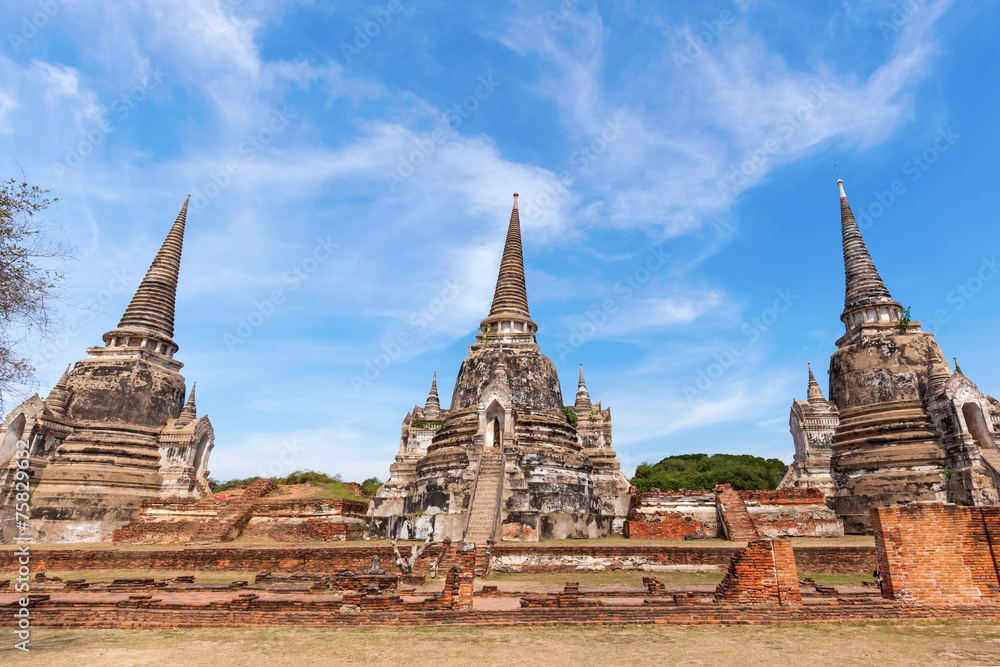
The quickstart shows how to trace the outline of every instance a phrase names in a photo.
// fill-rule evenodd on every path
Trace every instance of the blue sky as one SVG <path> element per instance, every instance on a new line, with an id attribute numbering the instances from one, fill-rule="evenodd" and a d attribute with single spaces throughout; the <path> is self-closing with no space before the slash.
<path id="1" fill-rule="evenodd" d="M 835 163 L 878 267 L 894 297 L 927 327 L 983 391 L 998 395 L 1000 279 L 994 279 L 998 240 L 995 205 L 1000 5 L 980 0 L 654 3 L 573 1 L 532 3 L 338 2 L 34 0 L 4 3 L 0 63 L 0 172 L 46 187 L 61 199 L 49 213 L 77 250 L 58 339 L 31 348 L 40 369 L 37 390 L 45 395 L 63 368 L 114 327 L 187 194 L 192 194 L 174 331 L 187 382 L 198 381 L 198 406 L 215 424 L 214 478 L 283 473 L 305 466 L 357 479 L 388 474 L 405 412 L 425 399 L 434 370 L 446 405 L 460 364 L 492 297 L 513 192 L 519 191 L 528 293 L 540 345 L 558 366 L 567 403 L 575 394 L 576 366 L 583 362 L 591 395 L 613 411 L 615 446 L 627 475 L 640 462 L 687 451 L 749 453 L 791 461 L 788 406 L 805 395 L 808 360 L 822 383 L 842 327 L 843 285 Z"/>

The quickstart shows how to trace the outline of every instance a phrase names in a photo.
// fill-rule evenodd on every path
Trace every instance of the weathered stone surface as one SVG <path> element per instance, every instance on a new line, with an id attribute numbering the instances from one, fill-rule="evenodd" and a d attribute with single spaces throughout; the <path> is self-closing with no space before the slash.
<path id="1" fill-rule="evenodd" d="M 527 539 L 601 536 L 621 531 L 628 508 L 628 483 L 621 472 L 611 443 L 611 411 L 590 403 L 582 378 L 576 405 L 565 407 L 555 365 L 539 349 L 534 337 L 538 326 L 530 319 L 524 285 L 519 222 L 515 201 L 493 306 L 459 371 L 450 410 L 439 409 L 435 383 L 424 409 L 416 408 L 404 419 L 400 450 L 388 481 L 379 491 L 369 510 L 373 534 L 420 539 L 433 530 L 436 539 Z M 576 426 L 571 425 L 566 414 L 575 409 Z"/>
<path id="2" fill-rule="evenodd" d="M 891 298 L 872 262 L 840 183 L 841 209 L 846 283 L 845 308 L 841 316 L 846 331 L 830 361 L 830 400 L 827 404 L 810 382 L 810 400 L 793 404 L 791 426 L 797 453 L 781 488 L 812 487 L 833 493 L 827 502 L 843 521 L 846 533 L 871 533 L 870 508 L 915 501 L 951 501 L 974 505 L 997 504 L 1000 460 L 993 466 L 999 421 L 993 403 L 958 371 L 953 374 L 933 336 L 905 317 L 901 306 Z M 823 461 L 828 437 L 831 487 L 824 473 Z"/>
<path id="3" fill-rule="evenodd" d="M 5 420 L 0 448 L 0 490 L 5 502 L 0 518 L 0 537 L 9 542 L 19 531 L 13 522 L 14 462 L 4 457 L 9 445 L 23 439 L 28 443 L 32 495 L 29 534 L 40 541 L 110 541 L 113 531 L 137 516 L 143 498 L 171 497 L 196 498 L 208 491 L 207 464 L 215 438 L 208 418 L 197 418 L 193 390 L 187 404 L 184 378 L 179 374 L 182 364 L 173 357 L 179 346 L 172 340 L 174 305 L 186 213 L 186 202 L 118 326 L 104 335 L 105 347 L 88 348 L 88 357 L 69 368 L 44 402 L 35 396 L 16 408 Z"/>

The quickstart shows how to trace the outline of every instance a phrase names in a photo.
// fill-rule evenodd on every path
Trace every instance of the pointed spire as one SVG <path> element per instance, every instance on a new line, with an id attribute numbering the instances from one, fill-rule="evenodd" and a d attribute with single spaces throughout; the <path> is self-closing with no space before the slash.
<path id="1" fill-rule="evenodd" d="M 492 305 L 489 315 L 512 314 L 530 318 L 527 301 L 517 198 L 519 194 L 515 193 L 513 206 Z"/>
<path id="2" fill-rule="evenodd" d="M 116 335 L 143 335 L 173 344 L 174 309 L 186 217 L 190 196 L 188 196 L 170 231 L 115 330 L 104 335 L 107 342 Z"/>
<path id="3" fill-rule="evenodd" d="M 526 291 L 519 216 L 517 202 L 518 194 L 514 192 L 514 202 L 496 285 L 494 297 L 489 314 L 482 322 L 484 330 L 488 328 L 505 339 L 511 338 L 522 341 L 529 337 L 532 342 L 538 326 L 530 319 Z"/>
<path id="4" fill-rule="evenodd" d="M 45 401 L 45 407 L 52 415 L 59 416 L 64 416 L 67 401 L 69 397 L 68 386 L 68 374 L 73 364 L 69 364 L 59 380 L 53 388 Z"/>
<path id="5" fill-rule="evenodd" d="M 433 376 L 432 385 L 425 403 L 424 412 L 424 416 L 429 419 L 435 419 L 440 414 L 440 403 L 436 383 L 436 371 Z"/>
<path id="6" fill-rule="evenodd" d="M 846 196 L 842 180 L 838 178 L 841 206 L 843 250 L 844 254 L 846 283 L 844 321 L 849 312 L 879 304 L 895 306 L 896 311 L 901 307 L 894 301 L 877 271 L 862 237 Z"/>
<path id="7" fill-rule="evenodd" d="M 810 402 L 825 401 L 821 388 L 815 378 L 811 368 L 811 364 L 807 363 L 809 377 L 807 399 Z"/>
<path id="8" fill-rule="evenodd" d="M 964 374 L 961 369 L 957 360 L 957 356 L 953 357 L 955 364 L 955 373 L 959 374 L 964 375 Z"/>
<path id="9" fill-rule="evenodd" d="M 583 411 L 589 411 L 592 406 L 588 391 L 586 387 L 583 373 L 582 364 L 580 364 L 579 381 L 575 404 L 575 408 L 578 412 Z"/>
<path id="10" fill-rule="evenodd" d="M 195 396 L 196 382 L 192 386 L 192 390 L 187 401 L 183 407 L 177 420 L 175 423 L 175 427 L 181 427 L 185 426 L 197 418 L 197 413 Z"/>

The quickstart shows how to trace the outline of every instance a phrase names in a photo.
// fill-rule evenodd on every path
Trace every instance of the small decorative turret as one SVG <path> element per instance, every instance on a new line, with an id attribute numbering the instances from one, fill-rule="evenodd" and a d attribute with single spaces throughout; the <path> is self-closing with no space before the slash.
<path id="1" fill-rule="evenodd" d="M 51 414 L 58 417 L 65 416 L 66 405 L 69 397 L 67 378 L 72 364 L 69 364 L 60 379 L 51 391 L 45 402 L 45 409 Z"/>
<path id="2" fill-rule="evenodd" d="M 811 364 L 807 363 L 809 379 L 808 386 L 807 400 L 809 403 L 826 402 L 822 392 L 821 388 L 815 378 L 811 368 Z"/>
<path id="3" fill-rule="evenodd" d="M 479 340 L 501 340 L 517 342 L 534 342 L 537 325 L 530 317 L 527 300 L 518 208 L 517 203 L 518 194 L 514 192 L 514 202 L 493 301 L 489 315 L 480 323 L 484 333 L 478 336 Z"/>
<path id="4" fill-rule="evenodd" d="M 957 360 L 957 356 L 953 357 L 954 361 L 955 369 L 955 373 L 957 374 L 964 375 L 964 374 L 961 369 Z"/>
<path id="5" fill-rule="evenodd" d="M 876 268 L 862 237 L 846 196 L 842 180 L 838 179 L 841 207 L 843 248 L 845 267 L 845 307 L 841 318 L 847 330 L 851 330 L 863 323 L 885 323 L 894 326 L 900 321 L 901 306 L 893 300 Z"/>
<path id="6" fill-rule="evenodd" d="M 193 383 L 191 392 L 188 399 L 183 407 L 179 416 L 174 427 L 181 428 L 197 419 L 197 414 L 195 396 L 196 383 Z"/>
<path id="7" fill-rule="evenodd" d="M 939 393 L 944 388 L 952 374 L 952 371 L 944 361 L 938 359 L 933 362 L 928 377 L 928 395 L 933 396 Z"/>
<path id="8" fill-rule="evenodd" d="M 577 413 L 589 411 L 592 407 L 591 399 L 590 399 L 588 391 L 586 387 L 581 363 L 580 365 L 578 388 L 574 407 Z"/>
<path id="9" fill-rule="evenodd" d="M 440 404 L 438 392 L 436 384 L 436 372 L 434 372 L 431 389 L 430 390 L 424 408 L 424 417 L 429 420 L 436 420 L 440 415 Z"/>

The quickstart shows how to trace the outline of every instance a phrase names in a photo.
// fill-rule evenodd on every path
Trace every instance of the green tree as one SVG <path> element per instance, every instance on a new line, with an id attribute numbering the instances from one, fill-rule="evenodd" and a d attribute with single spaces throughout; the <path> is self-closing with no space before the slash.
<path id="1" fill-rule="evenodd" d="M 749 455 L 707 454 L 685 454 L 667 457 L 655 464 L 644 463 L 638 466 L 631 482 L 641 492 L 646 492 L 653 488 L 664 490 L 689 489 L 710 489 L 719 484 L 729 484 L 738 490 L 774 490 L 786 472 L 787 466 L 779 459 L 765 459 Z"/>
<path id="2" fill-rule="evenodd" d="M 374 497 L 379 488 L 381 487 L 382 483 L 377 477 L 372 477 L 363 481 L 361 485 L 364 490 L 369 496 Z"/>

